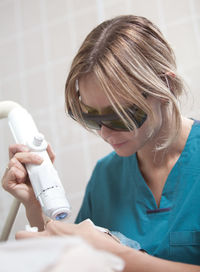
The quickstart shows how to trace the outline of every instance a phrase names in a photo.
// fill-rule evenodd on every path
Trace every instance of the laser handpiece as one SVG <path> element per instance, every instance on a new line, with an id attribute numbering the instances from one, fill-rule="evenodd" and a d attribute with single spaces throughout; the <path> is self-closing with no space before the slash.
<path id="1" fill-rule="evenodd" d="M 47 146 L 47 143 L 44 137 L 38 130 L 33 119 L 26 109 L 23 108 L 18 104 L 11 101 L 0 102 L 0 108 L 4 107 L 9 108 L 7 113 L 8 120 L 9 126 L 11 130 L 16 143 L 23 144 L 29 147 L 32 152 L 37 154 L 42 157 L 43 161 L 40 165 L 26 164 L 26 167 L 30 180 L 32 186 L 37 199 L 39 200 L 40 204 L 45 215 L 55 220 L 61 220 L 67 217 L 70 213 L 70 206 L 66 197 L 65 192 L 57 172 L 52 163 L 46 150 Z M 11 105 L 10 108 L 7 104 Z M 6 113 L 5 115 L 2 117 L 6 117 Z"/>

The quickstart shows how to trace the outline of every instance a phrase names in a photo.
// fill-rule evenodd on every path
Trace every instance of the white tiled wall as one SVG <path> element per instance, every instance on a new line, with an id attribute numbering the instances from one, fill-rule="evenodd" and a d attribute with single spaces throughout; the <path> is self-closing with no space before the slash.
<path id="1" fill-rule="evenodd" d="M 13 100 L 21 104 L 31 113 L 37 124 L 40 131 L 44 133 L 47 139 L 51 144 L 56 154 L 56 166 L 67 192 L 67 195 L 72 206 L 72 216 L 70 222 L 74 220 L 81 202 L 86 184 L 97 159 L 108 153 L 111 149 L 107 144 L 103 143 L 101 139 L 85 131 L 65 116 L 64 107 L 64 86 L 70 64 L 77 50 L 87 33 L 100 22 L 111 17 L 122 14 L 133 14 L 145 16 L 160 26 L 175 51 L 180 72 L 184 76 L 190 90 L 187 98 L 183 99 L 182 109 L 184 114 L 200 119 L 199 83 L 200 67 L 200 0 L 83 0 L 0 0 L 0 100 Z M 8 161 L 7 149 L 13 140 L 6 120 L 0 120 L 0 175 L 2 176 Z M 1 230 L 13 198 L 0 189 L 0 230 Z M 26 223 L 23 206 L 21 207 L 11 237 L 18 230 L 23 228 Z"/>

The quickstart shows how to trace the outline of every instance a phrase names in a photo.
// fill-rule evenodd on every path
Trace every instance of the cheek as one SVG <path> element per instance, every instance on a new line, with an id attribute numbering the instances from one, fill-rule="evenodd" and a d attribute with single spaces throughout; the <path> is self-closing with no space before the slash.
<path id="1" fill-rule="evenodd" d="M 162 115 L 159 109 L 156 113 L 154 120 L 147 120 L 143 125 L 138 131 L 139 138 L 143 139 L 144 141 L 145 139 L 147 140 L 152 138 L 156 136 L 159 132 L 161 128 L 162 124 Z"/>
<path id="2" fill-rule="evenodd" d="M 100 130 L 95 130 L 95 133 L 99 136 L 101 136 Z"/>

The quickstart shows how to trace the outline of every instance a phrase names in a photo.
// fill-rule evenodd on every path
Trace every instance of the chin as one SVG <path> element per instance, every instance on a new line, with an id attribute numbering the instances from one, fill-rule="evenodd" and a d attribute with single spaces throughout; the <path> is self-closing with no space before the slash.
<path id="1" fill-rule="evenodd" d="M 126 150 L 115 149 L 115 153 L 116 152 L 118 156 L 123 157 L 128 157 L 136 153 L 136 151 Z"/>

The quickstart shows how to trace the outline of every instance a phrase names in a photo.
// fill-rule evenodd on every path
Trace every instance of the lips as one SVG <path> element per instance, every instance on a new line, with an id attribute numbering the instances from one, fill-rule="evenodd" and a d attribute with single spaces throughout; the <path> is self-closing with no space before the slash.
<path id="1" fill-rule="evenodd" d="M 115 149 L 120 148 L 122 146 L 126 143 L 128 142 L 126 141 L 124 142 L 113 144 L 110 145 Z"/>

